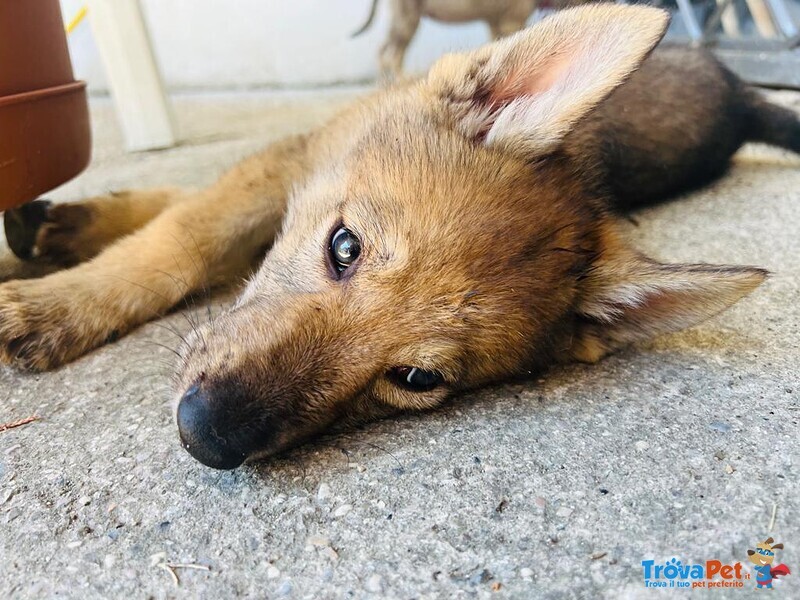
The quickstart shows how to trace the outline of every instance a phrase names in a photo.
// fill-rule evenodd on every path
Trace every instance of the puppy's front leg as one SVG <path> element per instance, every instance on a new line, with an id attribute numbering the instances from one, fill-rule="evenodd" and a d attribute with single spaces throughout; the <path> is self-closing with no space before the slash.
<path id="1" fill-rule="evenodd" d="M 17 259 L 10 255 L 0 260 L 0 281 L 37 278 L 90 259 L 117 240 L 141 228 L 169 206 L 192 196 L 190 191 L 177 188 L 158 188 L 117 192 L 73 202 L 55 204 L 40 200 L 3 214 L 8 245 Z"/>
<path id="2" fill-rule="evenodd" d="M 8 212 L 4 215 L 9 245 L 14 253 L 23 260 L 37 259 L 63 267 L 71 266 L 92 258 L 110 244 L 142 227 L 171 205 L 191 196 L 189 189 L 164 188 L 122 191 L 73 202 L 55 204 L 40 200 Z"/>
<path id="3" fill-rule="evenodd" d="M 293 183 L 305 175 L 307 136 L 297 136 L 277 142 L 261 153 L 237 165 L 209 189 L 183 199 L 165 209 L 145 226 L 108 247 L 92 260 L 40 279 L 11 281 L 0 285 L 0 362 L 28 369 L 43 370 L 63 364 L 161 314 L 177 304 L 186 294 L 239 277 L 246 272 L 255 257 L 272 242 L 280 226 L 285 210 L 287 192 Z"/>
<path id="4" fill-rule="evenodd" d="M 0 362 L 27 369 L 44 370 L 71 360 L 171 308 L 187 294 L 230 278 L 242 275 L 260 249 L 271 241 L 279 226 L 285 202 L 282 194 L 266 204 L 248 195 L 223 199 L 208 191 L 167 210 L 142 229 L 113 245 L 88 263 L 35 280 L 13 281 L 0 285 Z"/>

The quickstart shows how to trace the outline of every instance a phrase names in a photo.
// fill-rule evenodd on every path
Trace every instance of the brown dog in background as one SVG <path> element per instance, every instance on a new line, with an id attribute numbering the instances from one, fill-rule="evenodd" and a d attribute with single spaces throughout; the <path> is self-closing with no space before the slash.
<path id="1" fill-rule="evenodd" d="M 0 360 L 25 369 L 50 369 L 75 358 L 169 309 L 191 292 L 240 277 L 271 246 L 264 261 L 232 308 L 190 336 L 180 352 L 177 420 L 184 445 L 200 462 L 216 468 L 234 468 L 250 457 L 276 453 L 340 423 L 360 422 L 405 410 L 434 408 L 454 393 L 540 370 L 561 360 L 594 361 L 624 345 L 694 325 L 728 307 L 759 285 L 767 273 L 752 267 L 662 264 L 641 255 L 620 238 L 615 212 L 653 202 L 701 184 L 722 173 L 731 155 L 747 140 L 761 140 L 800 152 L 800 124 L 794 113 L 765 102 L 705 52 L 665 48 L 650 54 L 666 29 L 668 14 L 653 8 L 606 4 L 562 11 L 527 30 L 472 52 L 442 57 L 424 79 L 365 97 L 316 132 L 282 141 L 237 166 L 209 188 L 195 193 L 169 189 L 133 192 L 46 208 L 44 216 L 24 223 L 36 241 L 21 253 L 81 264 L 40 279 L 0 284 Z"/>
<path id="2" fill-rule="evenodd" d="M 394 81 L 401 75 L 406 52 L 420 24 L 423 16 L 447 23 L 462 23 L 478 20 L 484 21 L 488 26 L 493 40 L 512 34 L 525 28 L 527 21 L 537 8 L 542 7 L 560 9 L 587 3 L 587 0 L 390 0 L 390 23 L 388 35 L 379 53 L 379 62 L 381 75 L 385 81 Z M 378 0 L 372 0 L 370 12 L 366 21 L 351 37 L 356 37 L 364 33 L 373 23 L 377 10 Z"/>
<path id="3" fill-rule="evenodd" d="M 388 80 L 394 80 L 401 72 L 406 51 L 412 40 L 423 16 L 450 23 L 461 23 L 476 20 L 484 20 L 490 28 L 491 37 L 495 40 L 523 29 L 528 19 L 539 4 L 539 0 L 390 0 L 390 26 L 387 38 L 379 53 L 380 70 L 383 77 Z M 366 21 L 351 37 L 357 37 L 366 31 L 373 23 L 377 10 L 378 0 L 372 0 L 369 16 Z"/>

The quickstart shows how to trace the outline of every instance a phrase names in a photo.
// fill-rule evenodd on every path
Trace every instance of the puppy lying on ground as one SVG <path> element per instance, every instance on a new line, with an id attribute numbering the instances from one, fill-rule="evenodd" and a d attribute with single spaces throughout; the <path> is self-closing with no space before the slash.
<path id="1" fill-rule="evenodd" d="M 133 192 L 47 208 L 40 218 L 23 219 L 22 230 L 32 232 L 18 253 L 83 263 L 45 278 L 0 284 L 0 357 L 4 363 L 28 369 L 49 369 L 82 355 L 176 305 L 185 294 L 242 276 L 267 246 L 272 248 L 231 309 L 191 335 L 179 354 L 177 419 L 182 443 L 195 458 L 212 467 L 233 469 L 249 457 L 273 454 L 334 426 L 437 405 L 453 393 L 540 370 L 560 360 L 595 361 L 624 345 L 694 325 L 728 307 L 761 284 L 767 273 L 752 267 L 662 264 L 641 255 L 619 238 L 615 213 L 653 202 L 705 182 L 723 172 L 732 153 L 749 138 L 800 151 L 800 123 L 793 113 L 763 101 L 705 52 L 663 48 L 648 56 L 665 31 L 668 14 L 653 8 L 607 4 L 564 11 L 519 34 L 469 53 L 443 57 L 423 80 L 364 98 L 318 131 L 282 141 L 236 167 L 208 189 L 195 193 L 167 189 Z"/>

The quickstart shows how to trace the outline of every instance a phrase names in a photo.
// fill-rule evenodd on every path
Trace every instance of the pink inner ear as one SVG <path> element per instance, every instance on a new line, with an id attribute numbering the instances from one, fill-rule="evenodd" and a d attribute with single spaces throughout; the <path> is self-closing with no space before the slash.
<path id="1" fill-rule="evenodd" d="M 625 306 L 622 311 L 621 321 L 638 322 L 651 320 L 654 318 L 660 319 L 669 318 L 673 316 L 675 312 L 676 304 L 679 303 L 679 299 L 663 293 L 655 292 L 646 293 L 644 300 L 635 307 Z"/>
<path id="2" fill-rule="evenodd" d="M 574 63 L 574 51 L 562 50 L 548 57 L 544 63 L 527 69 L 524 64 L 513 69 L 495 85 L 489 97 L 489 102 L 492 107 L 502 107 L 521 97 L 535 97 L 553 88 L 557 82 L 564 79 L 570 65 Z"/>

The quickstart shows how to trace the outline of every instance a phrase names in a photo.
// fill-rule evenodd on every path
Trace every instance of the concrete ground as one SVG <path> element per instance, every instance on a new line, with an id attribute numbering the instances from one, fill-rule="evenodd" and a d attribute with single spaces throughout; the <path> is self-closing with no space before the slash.
<path id="1" fill-rule="evenodd" d="M 434 413 L 381 422 L 352 433 L 310 444 L 281 458 L 223 473 L 203 467 L 180 448 L 173 422 L 169 351 L 154 343 L 175 346 L 175 338 L 155 323 L 56 372 L 34 375 L 0 369 L 0 424 L 37 414 L 42 420 L 0 433 L 0 598 L 273 598 L 649 597 L 642 576 L 642 560 L 741 563 L 749 574 L 746 550 L 770 535 L 787 546 L 777 557 L 795 572 L 777 584 L 783 597 L 800 597 L 800 452 L 798 444 L 800 393 L 800 157 L 750 147 L 740 155 L 729 175 L 705 191 L 638 214 L 628 230 L 640 248 L 663 260 L 763 265 L 775 274 L 762 288 L 721 316 L 691 330 L 622 352 L 597 365 L 560 368 L 531 383 L 502 385 L 460 398 Z M 176 112 L 186 143 L 171 150 L 126 156 L 108 101 L 94 101 L 96 160 L 87 172 L 52 196 L 61 200 L 128 187 L 173 183 L 199 185 L 268 140 L 314 125 L 358 91 L 178 98 Z M 714 589 L 713 598 L 741 597 L 743 589 Z M 175 328 L 188 328 L 182 315 L 166 318 Z M 164 563 L 198 565 L 202 568 L 175 567 L 175 582 Z M 5 249 L 0 269 L 16 268 Z M 780 98 L 800 108 L 799 97 L 786 93 Z"/>

